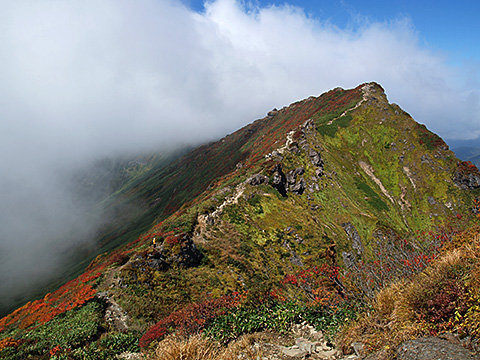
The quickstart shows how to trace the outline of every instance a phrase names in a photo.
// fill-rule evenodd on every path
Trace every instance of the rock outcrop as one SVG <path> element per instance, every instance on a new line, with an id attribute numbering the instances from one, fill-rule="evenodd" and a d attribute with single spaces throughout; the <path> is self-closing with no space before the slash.
<path id="1" fill-rule="evenodd" d="M 466 349 L 460 345 L 441 339 L 434 337 L 429 337 L 427 338 L 422 338 L 408 341 L 400 345 L 396 351 L 397 359 L 400 360 L 476 360 L 480 358 L 472 354 Z"/>
<path id="2" fill-rule="evenodd" d="M 287 195 L 286 186 L 286 177 L 282 170 L 282 165 L 277 163 L 272 171 L 273 178 L 272 176 L 272 186 L 284 197 L 288 196 Z"/>
<path id="3" fill-rule="evenodd" d="M 476 166 L 469 162 L 460 162 L 458 165 L 453 178 L 454 183 L 461 188 L 467 190 L 472 190 L 476 189 L 480 187 L 480 173 Z"/>

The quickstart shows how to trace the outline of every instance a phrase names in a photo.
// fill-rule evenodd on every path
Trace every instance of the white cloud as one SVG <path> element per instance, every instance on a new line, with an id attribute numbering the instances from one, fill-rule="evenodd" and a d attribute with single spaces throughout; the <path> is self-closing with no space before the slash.
<path id="1" fill-rule="evenodd" d="M 177 0 L 130 0 L 12 1 L 2 0 L 0 4 L 0 169 L 0 229 L 2 251 L 5 257 L 16 249 L 28 246 L 36 256 L 25 253 L 12 263 L 11 273 L 23 262 L 39 267 L 52 262 L 53 256 L 39 256 L 57 247 L 50 241 L 45 252 L 44 241 L 68 234 L 68 229 L 79 219 L 68 195 L 55 183 L 62 180 L 52 176 L 52 169 L 83 162 L 95 156 L 148 149 L 161 149 L 183 143 L 197 143 L 217 138 L 265 114 L 268 110 L 339 86 L 350 88 L 367 81 L 377 81 L 386 89 L 390 99 L 398 103 L 418 120 L 446 137 L 474 137 L 480 135 L 479 83 L 472 68 L 453 68 L 439 55 L 423 47 L 419 42 L 413 25 L 407 19 L 394 19 L 387 23 L 367 23 L 356 28 L 340 29 L 329 22 L 307 17 L 301 9 L 289 6 L 269 7 L 246 7 L 233 0 L 218 0 L 207 3 L 205 13 L 194 13 Z M 60 241 L 68 243 L 68 235 L 62 236 Z"/>

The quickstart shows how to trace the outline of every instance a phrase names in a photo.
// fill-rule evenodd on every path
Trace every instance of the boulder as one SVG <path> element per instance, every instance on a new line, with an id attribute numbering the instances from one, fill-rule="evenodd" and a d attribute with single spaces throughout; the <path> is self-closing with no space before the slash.
<path id="1" fill-rule="evenodd" d="M 287 197 L 286 190 L 286 177 L 282 170 L 282 168 L 281 164 L 276 164 L 272 172 L 273 177 L 272 178 L 272 185 L 283 197 Z"/>
<path id="2" fill-rule="evenodd" d="M 269 180 L 270 179 L 266 176 L 262 174 L 257 174 L 255 175 L 249 179 L 248 178 L 248 183 L 253 186 L 257 186 L 263 184 L 268 184 Z"/>
<path id="3" fill-rule="evenodd" d="M 302 177 L 302 179 L 293 185 L 290 186 L 289 190 L 294 193 L 301 195 L 305 191 L 306 185 L 306 183 L 304 179 Z"/>
<path id="4" fill-rule="evenodd" d="M 168 262 L 184 268 L 195 267 L 200 265 L 203 255 L 198 249 L 189 235 L 185 234 L 180 241 L 180 253 L 176 255 L 171 256 L 168 260 Z"/>
<path id="5" fill-rule="evenodd" d="M 479 359 L 478 355 L 475 356 L 462 346 L 445 340 L 434 337 L 428 337 L 408 341 L 403 343 L 396 349 L 397 360 L 472 360 Z"/>
<path id="6" fill-rule="evenodd" d="M 460 162 L 458 165 L 453 177 L 453 181 L 456 185 L 465 190 L 472 190 L 476 189 L 480 187 L 480 173 L 476 166 L 471 163 L 472 162 L 466 161 L 468 162 Z"/>
<path id="7" fill-rule="evenodd" d="M 270 117 L 274 117 L 278 112 L 279 111 L 275 108 L 273 109 L 267 113 L 267 116 Z"/>
<path id="8" fill-rule="evenodd" d="M 152 268 L 159 271 L 166 271 L 169 267 L 169 265 L 164 255 L 163 255 L 161 249 L 160 251 L 156 251 L 151 254 L 147 254 L 148 261 L 148 265 Z"/>
<path id="9" fill-rule="evenodd" d="M 344 229 L 348 237 L 352 244 L 352 248 L 357 252 L 358 256 L 362 255 L 364 251 L 361 239 L 355 227 L 349 222 L 345 223 L 343 223 L 342 226 Z"/>
<path id="10" fill-rule="evenodd" d="M 323 161 L 320 155 L 320 153 L 310 148 L 308 151 L 308 154 L 313 165 L 319 167 L 323 168 Z"/>

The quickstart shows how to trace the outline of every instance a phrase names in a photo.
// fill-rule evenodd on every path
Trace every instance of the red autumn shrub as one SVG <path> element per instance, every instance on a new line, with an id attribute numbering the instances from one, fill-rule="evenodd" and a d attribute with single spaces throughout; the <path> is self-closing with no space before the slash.
<path id="1" fill-rule="evenodd" d="M 244 297 L 237 293 L 214 299 L 210 299 L 199 303 L 193 303 L 180 310 L 173 312 L 169 316 L 164 318 L 148 329 L 146 333 L 139 339 L 139 345 L 142 349 L 148 347 L 152 341 L 159 339 L 169 333 L 175 332 L 182 335 L 193 334 L 200 332 L 209 321 L 221 315 L 225 314 L 227 310 L 239 305 Z"/>

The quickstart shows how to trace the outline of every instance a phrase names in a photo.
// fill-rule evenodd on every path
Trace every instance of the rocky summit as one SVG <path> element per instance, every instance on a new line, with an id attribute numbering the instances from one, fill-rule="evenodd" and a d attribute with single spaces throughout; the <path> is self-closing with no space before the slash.
<path id="1" fill-rule="evenodd" d="M 368 82 L 348 91 L 340 88 L 268 112 L 267 116 L 213 143 L 206 144 L 160 166 L 151 166 L 122 184 L 104 203 L 115 218 L 98 240 L 101 251 L 79 275 L 55 290 L 18 308 L 0 320 L 0 358 L 5 359 L 141 359 L 424 359 L 477 359 L 480 324 L 478 201 L 480 174 L 473 164 L 459 161 L 443 141 L 398 106 L 389 102 L 381 85 Z"/>

